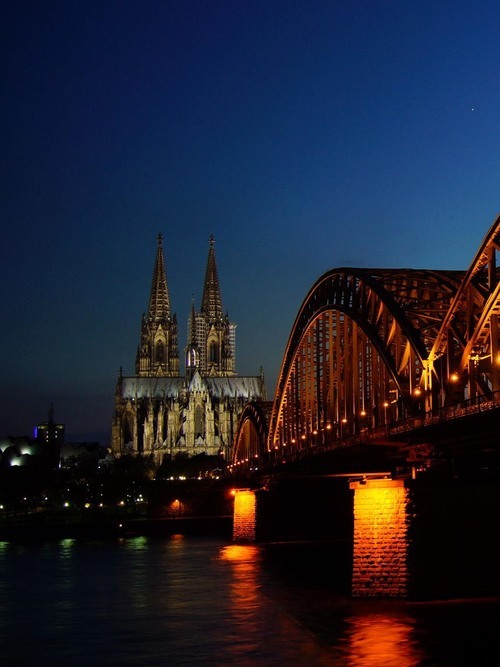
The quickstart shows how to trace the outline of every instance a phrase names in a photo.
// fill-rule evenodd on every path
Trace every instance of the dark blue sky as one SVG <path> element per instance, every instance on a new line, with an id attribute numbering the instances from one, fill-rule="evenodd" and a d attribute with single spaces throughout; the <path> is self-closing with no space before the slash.
<path id="1" fill-rule="evenodd" d="M 133 373 L 142 312 L 146 310 L 158 231 L 162 231 L 172 305 L 179 318 L 181 354 L 192 294 L 199 307 L 210 233 L 214 234 L 223 302 L 237 328 L 237 364 L 240 374 L 256 374 L 263 365 L 271 395 L 288 335 L 299 306 L 314 281 L 327 269 L 342 266 L 466 269 L 500 208 L 500 6 L 498 2 L 398 2 L 342 0 L 100 1 L 10 2 L 2 17 L 2 245 L 1 280 L 2 290 L 0 435 L 30 433 L 34 424 L 45 419 L 50 402 L 71 437 L 108 437 L 118 367 Z"/>

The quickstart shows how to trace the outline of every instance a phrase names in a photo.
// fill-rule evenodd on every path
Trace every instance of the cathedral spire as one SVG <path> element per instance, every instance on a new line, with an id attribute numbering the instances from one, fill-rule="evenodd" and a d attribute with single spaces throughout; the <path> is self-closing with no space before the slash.
<path id="1" fill-rule="evenodd" d="M 185 366 L 187 379 L 190 381 L 194 373 L 198 368 L 200 359 L 199 350 L 197 342 L 196 329 L 196 314 L 194 306 L 194 298 L 192 298 L 191 309 L 191 314 L 188 323 L 188 344 L 186 350 Z"/>
<path id="2" fill-rule="evenodd" d="M 191 311 L 189 323 L 188 342 L 188 346 L 192 346 L 196 344 L 196 316 L 194 304 L 194 297 L 192 297 L 191 304 Z"/>
<path id="3" fill-rule="evenodd" d="M 143 376 L 151 375 L 164 376 L 179 376 L 179 356 L 177 344 L 177 321 L 175 315 L 171 316 L 169 294 L 167 284 L 162 242 L 163 238 L 161 232 L 157 238 L 158 242 L 147 315 L 143 315 L 141 330 L 141 341 L 137 352 L 136 363 L 136 374 Z"/>
<path id="4" fill-rule="evenodd" d="M 201 313 L 207 317 L 211 321 L 221 320 L 223 317 L 222 303 L 219 284 L 215 255 L 214 243 L 215 243 L 213 235 L 211 235 L 209 251 L 206 271 L 203 294 L 201 306 Z"/>
<path id="5" fill-rule="evenodd" d="M 153 273 L 148 312 L 148 320 L 159 321 L 170 319 L 170 300 L 167 283 L 162 243 L 163 238 L 160 232 L 157 237 L 158 243 L 155 264 Z"/>

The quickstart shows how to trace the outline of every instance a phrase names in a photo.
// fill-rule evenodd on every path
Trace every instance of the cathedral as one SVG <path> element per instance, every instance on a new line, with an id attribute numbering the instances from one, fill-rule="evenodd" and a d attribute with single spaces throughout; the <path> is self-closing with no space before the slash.
<path id="1" fill-rule="evenodd" d="M 147 315 L 143 314 L 134 375 L 126 376 L 120 371 L 115 392 L 115 412 L 112 428 L 112 452 L 118 456 L 126 453 L 152 455 L 156 464 L 160 465 L 165 456 L 171 457 L 182 451 L 191 456 L 202 453 L 221 456 L 228 460 L 239 417 L 246 403 L 251 400 L 266 398 L 262 372 L 259 376 L 238 376 L 236 372 L 236 326 L 223 311 L 215 254 L 214 240 L 211 236 L 200 310 L 196 311 L 193 300 L 188 320 L 183 376 L 180 367 L 177 316 L 172 313 L 164 260 L 162 238 L 159 234 Z"/>

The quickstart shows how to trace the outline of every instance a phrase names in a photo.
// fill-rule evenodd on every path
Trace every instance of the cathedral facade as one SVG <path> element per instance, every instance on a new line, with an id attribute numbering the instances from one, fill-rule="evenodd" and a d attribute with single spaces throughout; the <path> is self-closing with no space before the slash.
<path id="1" fill-rule="evenodd" d="M 152 455 L 156 463 L 160 464 L 165 456 L 172 457 L 181 451 L 191 456 L 202 453 L 221 456 L 228 459 L 240 414 L 248 400 L 265 399 L 264 376 L 238 376 L 236 372 L 236 325 L 224 314 L 217 270 L 213 236 L 210 243 L 200 310 L 196 312 L 193 300 L 188 321 L 183 376 L 180 367 L 177 318 L 172 314 L 164 260 L 162 238 L 159 234 L 148 309 L 142 318 L 140 341 L 137 351 L 134 375 L 126 376 L 120 371 L 115 394 L 115 413 L 112 426 L 112 452 L 118 456 L 126 453 Z"/>

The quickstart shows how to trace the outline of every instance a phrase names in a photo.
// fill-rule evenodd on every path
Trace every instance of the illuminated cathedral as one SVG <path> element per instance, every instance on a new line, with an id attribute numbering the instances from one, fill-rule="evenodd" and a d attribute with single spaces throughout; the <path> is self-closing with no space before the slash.
<path id="1" fill-rule="evenodd" d="M 166 274 L 161 233 L 158 239 L 148 310 L 142 317 L 140 341 L 137 351 L 134 375 L 126 376 L 120 371 L 115 394 L 115 412 L 112 428 L 112 452 L 118 456 L 126 453 L 152 455 L 156 464 L 160 464 L 166 456 L 171 457 L 182 451 L 191 456 L 202 453 L 228 458 L 240 414 L 248 400 L 265 399 L 264 376 L 238 376 L 236 372 L 236 326 L 223 311 L 215 254 L 214 240 L 211 236 L 200 310 L 196 312 L 193 300 L 188 319 L 184 369 L 185 373 L 181 375 L 178 345 L 178 328 L 176 315 L 172 313 Z"/>

